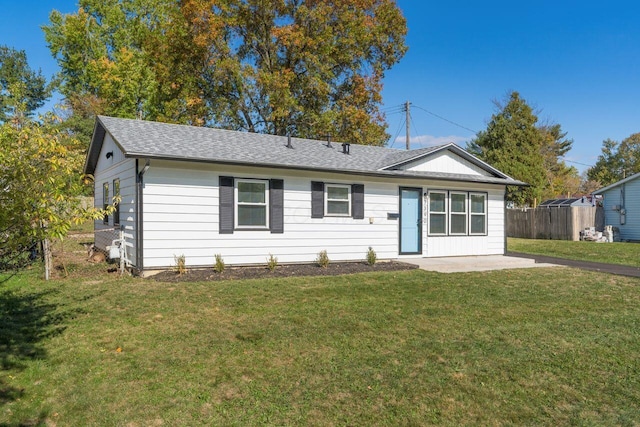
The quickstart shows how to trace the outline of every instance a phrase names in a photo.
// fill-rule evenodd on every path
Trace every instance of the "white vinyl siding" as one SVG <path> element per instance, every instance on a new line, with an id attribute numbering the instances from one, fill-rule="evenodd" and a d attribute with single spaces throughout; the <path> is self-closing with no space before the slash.
<path id="1" fill-rule="evenodd" d="M 184 254 L 189 267 L 213 265 L 215 254 L 220 253 L 227 265 L 264 264 L 271 253 L 282 263 L 313 262 L 320 251 L 326 250 L 332 261 L 363 260 L 370 245 L 381 259 L 394 259 L 399 257 L 399 220 L 390 218 L 388 213 L 398 213 L 398 189 L 400 185 L 423 188 L 440 183 L 417 180 L 392 181 L 373 178 L 364 182 L 366 204 L 364 219 L 341 216 L 326 216 L 322 218 L 311 218 L 311 181 L 318 181 L 347 186 L 352 184 L 354 178 L 331 174 L 273 170 L 238 167 L 163 161 L 154 161 L 144 178 L 144 234 L 145 268 L 168 268 L 174 265 L 174 255 Z M 220 176 L 250 176 L 260 181 L 275 177 L 284 179 L 284 233 L 275 234 L 253 229 L 239 230 L 232 234 L 219 234 L 218 183 Z M 428 236 L 424 227 L 422 256 L 475 255 L 504 254 L 503 186 L 475 185 L 474 189 L 488 193 L 488 236 Z M 450 187 L 452 191 L 469 190 L 462 184 Z"/>
<path id="2" fill-rule="evenodd" d="M 127 243 L 127 253 L 133 265 L 137 266 L 135 240 L 135 224 L 136 173 L 135 166 L 137 162 L 133 159 L 126 159 L 107 132 L 94 175 L 94 206 L 100 208 L 104 207 L 105 196 L 103 186 L 104 182 L 113 185 L 114 180 L 119 181 L 120 201 L 118 206 L 119 214 L 119 224 L 118 228 L 123 227 L 125 231 L 124 235 Z M 114 230 L 113 215 L 110 215 L 108 223 L 104 223 L 103 219 L 94 221 L 94 241 L 97 248 L 103 250 L 119 237 L 119 232 Z M 113 187 L 107 196 L 108 204 L 112 203 Z M 114 153 L 109 158 L 105 157 L 108 152 Z"/>
<path id="3" fill-rule="evenodd" d="M 211 266 L 214 262 L 214 255 L 220 253 L 227 265 L 250 264 L 264 264 L 271 253 L 281 262 L 313 262 L 320 251 L 327 250 L 331 261 L 363 260 L 370 245 L 381 259 L 394 259 L 398 253 L 398 220 L 388 219 L 387 212 L 398 212 L 397 184 L 377 182 L 369 189 L 365 182 L 365 219 L 340 216 L 330 216 L 316 219 L 311 217 L 311 181 L 324 181 L 349 186 L 354 182 L 352 176 L 341 182 L 339 176 L 327 174 L 290 173 L 283 175 L 283 170 L 267 170 L 260 174 L 254 168 L 242 167 L 198 165 L 180 162 L 154 161 L 144 178 L 144 265 L 147 269 L 171 267 L 175 263 L 174 256 L 184 254 L 188 266 Z M 258 180 L 264 180 L 276 176 L 284 180 L 284 233 L 267 233 L 263 230 L 248 229 L 238 230 L 231 234 L 219 234 L 218 183 L 220 176 L 250 176 Z"/>
<path id="4" fill-rule="evenodd" d="M 421 171 L 463 174 L 481 176 L 491 176 L 488 172 L 451 152 L 446 150 L 425 157 L 406 164 L 401 167 L 402 170 Z"/>
<path id="5" fill-rule="evenodd" d="M 325 184 L 325 216 L 351 216 L 351 186 L 347 185 Z"/>

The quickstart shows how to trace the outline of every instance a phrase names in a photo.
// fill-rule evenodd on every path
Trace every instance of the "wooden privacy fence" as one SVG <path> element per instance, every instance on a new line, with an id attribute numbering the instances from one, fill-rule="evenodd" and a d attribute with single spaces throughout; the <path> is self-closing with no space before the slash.
<path id="1" fill-rule="evenodd" d="M 532 209 L 507 209 L 507 237 L 542 239 L 567 240 L 579 241 L 581 230 L 590 227 L 594 227 L 599 231 L 604 230 L 604 211 L 602 207 L 557 207 L 549 208 L 544 207 Z"/>

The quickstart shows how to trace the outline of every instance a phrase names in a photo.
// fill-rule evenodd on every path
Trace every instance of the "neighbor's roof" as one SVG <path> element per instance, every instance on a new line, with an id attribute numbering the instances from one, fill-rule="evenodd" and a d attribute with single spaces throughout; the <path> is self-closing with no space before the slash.
<path id="1" fill-rule="evenodd" d="M 105 133 L 109 133 L 127 158 L 178 160 L 296 169 L 369 175 L 424 178 L 509 185 L 527 185 L 508 176 L 473 156 L 453 143 L 432 147 L 410 150 L 403 150 L 355 144 L 350 144 L 350 154 L 343 154 L 341 142 L 332 142 L 329 148 L 326 141 L 297 138 L 291 138 L 292 149 L 287 147 L 287 137 L 253 133 L 138 120 L 98 116 L 93 136 L 85 164 L 85 173 L 94 174 Z M 398 170 L 398 166 L 444 150 L 452 151 L 489 173 L 491 176 L 469 175 L 448 173 Z"/>
<path id="2" fill-rule="evenodd" d="M 601 194 L 609 190 L 618 186 L 626 183 L 635 179 L 640 178 L 640 173 L 638 173 L 616 182 L 610 185 L 597 190 L 592 193 L 593 194 Z"/>

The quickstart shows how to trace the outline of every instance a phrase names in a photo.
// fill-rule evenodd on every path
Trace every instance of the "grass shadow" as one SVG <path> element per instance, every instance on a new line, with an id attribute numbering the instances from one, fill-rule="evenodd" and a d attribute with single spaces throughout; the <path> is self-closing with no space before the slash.
<path id="1" fill-rule="evenodd" d="M 46 358 L 47 354 L 44 344 L 45 340 L 62 333 L 65 329 L 64 322 L 70 313 L 61 310 L 59 305 L 51 302 L 51 297 L 57 290 L 45 290 L 27 293 L 19 290 L 0 290 L 0 345 L 0 408 L 9 403 L 22 398 L 25 394 L 25 390 L 9 384 L 6 377 L 11 372 L 19 371 L 24 369 L 28 361 Z M 27 424 L 32 425 L 30 419 Z"/>

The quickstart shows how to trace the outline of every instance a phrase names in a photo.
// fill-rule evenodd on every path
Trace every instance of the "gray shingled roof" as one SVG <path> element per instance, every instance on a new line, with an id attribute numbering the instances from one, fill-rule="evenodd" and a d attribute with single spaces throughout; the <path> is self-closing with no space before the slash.
<path id="1" fill-rule="evenodd" d="M 105 130 L 110 134 L 126 156 L 132 158 L 153 158 L 273 167 L 365 174 L 397 176 L 412 176 L 439 179 L 449 179 L 459 181 L 497 183 L 521 186 L 523 183 L 514 180 L 465 152 L 453 144 L 407 151 L 388 148 L 354 144 L 350 144 L 350 154 L 342 153 L 342 143 L 332 142 L 330 149 L 325 141 L 297 138 L 291 138 L 292 148 L 287 148 L 287 137 L 146 121 L 99 116 L 85 166 L 85 173 L 92 174 L 95 169 Z M 460 154 L 464 152 L 466 158 L 491 173 L 491 177 L 393 170 L 386 169 L 413 159 L 422 157 L 444 149 L 453 149 Z"/>

